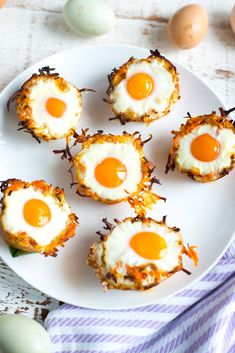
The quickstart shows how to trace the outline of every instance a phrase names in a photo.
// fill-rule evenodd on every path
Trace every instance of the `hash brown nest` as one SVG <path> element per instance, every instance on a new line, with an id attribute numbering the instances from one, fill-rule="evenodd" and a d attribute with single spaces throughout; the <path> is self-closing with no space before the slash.
<path id="1" fill-rule="evenodd" d="M 173 136 L 174 134 L 172 146 L 170 150 L 166 167 L 165 172 L 174 171 L 175 167 L 179 169 L 181 173 L 185 174 L 190 178 L 199 182 L 209 182 L 214 181 L 223 177 L 229 173 L 235 166 L 235 152 L 231 156 L 231 161 L 230 166 L 221 170 L 217 170 L 216 172 L 208 174 L 201 174 L 199 170 L 195 168 L 188 170 L 182 168 L 178 161 L 178 157 L 177 152 L 179 148 L 179 141 L 182 137 L 186 135 L 196 128 L 202 125 L 208 124 L 212 126 L 215 126 L 219 129 L 224 129 L 222 128 L 231 129 L 235 135 L 235 123 L 233 120 L 229 120 L 227 117 L 230 111 L 226 111 L 220 108 L 221 116 L 218 116 L 214 110 L 211 114 L 192 117 L 189 113 L 189 117 L 186 123 L 181 125 L 179 131 L 172 131 Z M 230 110 L 233 111 L 233 109 Z"/>
<path id="2" fill-rule="evenodd" d="M 198 257 L 193 245 L 186 248 L 184 247 L 182 237 L 179 228 L 167 226 L 165 222 L 166 217 L 163 217 L 162 221 L 157 221 L 151 218 L 141 217 L 138 216 L 134 218 L 130 217 L 126 218 L 122 221 L 114 220 L 117 224 L 131 221 L 132 223 L 137 222 L 141 222 L 147 226 L 153 222 L 159 225 L 167 228 L 172 232 L 178 233 L 180 238 L 179 243 L 181 250 L 178 260 L 178 265 L 170 272 L 166 272 L 158 269 L 158 268 L 150 259 L 149 263 L 138 266 L 134 266 L 126 265 L 126 275 L 117 270 L 121 265 L 121 260 L 114 268 L 109 268 L 105 260 L 105 256 L 106 252 L 105 243 L 115 226 L 108 222 L 107 219 L 102 219 L 105 225 L 104 229 L 108 230 L 110 233 L 105 235 L 100 232 L 96 233 L 100 235 L 100 241 L 92 244 L 90 247 L 87 261 L 88 265 L 94 269 L 96 275 L 100 280 L 105 290 L 106 289 L 135 290 L 143 291 L 152 288 L 178 271 L 182 270 L 188 274 L 191 273 L 183 268 L 182 259 L 182 255 L 185 254 L 191 258 L 197 267 L 198 261 Z"/>
<path id="3" fill-rule="evenodd" d="M 81 196 L 91 197 L 92 199 L 101 201 L 101 202 L 109 204 L 119 203 L 127 200 L 135 210 L 137 214 L 141 215 L 145 214 L 145 208 L 151 209 L 152 205 L 161 199 L 165 200 L 165 199 L 153 193 L 151 189 L 154 183 L 160 184 L 157 178 L 152 176 L 152 173 L 155 168 L 152 163 L 148 161 L 144 155 L 143 148 L 144 144 L 148 142 L 151 138 L 143 141 L 139 132 L 136 132 L 132 134 L 125 132 L 121 135 L 104 134 L 100 131 L 93 135 L 87 135 L 88 129 L 82 131 L 82 135 L 77 135 L 75 144 L 80 143 L 82 144 L 80 152 L 71 158 L 76 171 L 77 193 Z M 125 198 L 112 200 L 102 198 L 89 187 L 84 184 L 84 177 L 86 170 L 86 166 L 82 163 L 81 158 L 85 150 L 89 148 L 92 144 L 97 143 L 101 144 L 106 142 L 119 143 L 131 143 L 138 152 L 141 164 L 142 178 L 137 187 L 136 191 L 131 194 L 127 193 Z"/>
<path id="4" fill-rule="evenodd" d="M 150 50 L 151 55 L 144 59 L 136 59 L 132 57 L 125 63 L 117 69 L 115 68 L 110 75 L 108 75 L 109 86 L 106 92 L 109 98 L 103 100 L 110 104 L 112 110 L 116 117 L 108 119 L 110 120 L 119 120 L 122 125 L 124 125 L 128 122 L 132 121 L 150 123 L 168 114 L 173 106 L 180 97 L 179 88 L 179 76 L 177 72 L 176 67 L 168 60 L 163 56 L 162 56 L 158 50 Z M 167 71 L 171 73 L 173 81 L 175 88 L 170 97 L 168 107 L 163 111 L 158 111 L 152 110 L 145 114 L 139 115 L 132 111 L 128 110 L 124 112 L 120 112 L 116 111 L 113 104 L 114 102 L 112 96 L 116 86 L 123 80 L 126 78 L 126 74 L 129 66 L 134 63 L 144 62 L 148 62 L 150 63 L 156 60 L 164 65 Z"/>
<path id="5" fill-rule="evenodd" d="M 53 80 L 60 91 L 65 92 L 69 90 L 69 85 L 72 85 L 77 91 L 77 99 L 79 103 L 79 106 L 82 106 L 82 100 L 81 91 L 75 86 L 67 82 L 64 78 L 60 77 L 58 73 L 52 73 L 53 69 L 48 66 L 39 69 L 39 74 L 34 73 L 21 87 L 21 88 L 12 95 L 9 99 L 7 105 L 8 111 L 10 108 L 10 104 L 14 101 L 16 101 L 16 111 L 20 121 L 18 125 L 20 126 L 18 130 L 23 130 L 29 133 L 40 143 L 40 139 L 47 141 L 68 137 L 74 134 L 76 126 L 71 126 L 70 130 L 65 132 L 63 136 L 58 136 L 51 133 L 49 128 L 45 124 L 42 126 L 37 126 L 34 119 L 32 112 L 32 108 L 30 105 L 30 93 L 32 88 L 40 81 L 44 81 Z M 47 132 L 45 135 L 45 129 Z"/>
<path id="6" fill-rule="evenodd" d="M 39 190 L 43 195 L 50 196 L 56 199 L 59 206 L 63 206 L 65 202 L 64 191 L 58 187 L 54 187 L 42 180 L 37 180 L 30 183 L 22 181 L 18 179 L 9 179 L 3 182 L 2 181 L 1 189 L 3 196 L 1 200 L 1 210 L 0 221 L 2 225 L 4 239 L 8 245 L 14 248 L 22 250 L 26 252 L 32 252 L 41 253 L 46 256 L 56 256 L 58 251 L 57 247 L 64 246 L 64 244 L 67 240 L 75 235 L 76 227 L 78 224 L 78 219 L 76 215 L 72 211 L 68 218 L 66 228 L 59 234 L 55 237 L 49 245 L 43 246 L 38 245 L 36 241 L 32 238 L 25 232 L 15 234 L 8 232 L 2 220 L 5 210 L 7 206 L 6 201 L 6 197 L 11 195 L 11 193 L 17 190 L 21 189 L 25 189 L 31 186 L 36 190 Z"/>

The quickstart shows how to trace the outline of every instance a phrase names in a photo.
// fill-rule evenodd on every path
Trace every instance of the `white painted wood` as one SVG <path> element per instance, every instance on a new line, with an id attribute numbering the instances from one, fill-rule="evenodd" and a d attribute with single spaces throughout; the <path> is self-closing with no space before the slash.
<path id="1" fill-rule="evenodd" d="M 208 33 L 204 41 L 196 48 L 189 50 L 180 50 L 174 47 L 169 43 L 166 33 L 167 21 L 175 10 L 190 2 L 183 0 L 166 1 L 158 0 L 106 0 L 115 10 L 117 17 L 115 29 L 105 36 L 93 38 L 87 38 L 79 36 L 69 30 L 64 23 L 62 14 L 63 0 L 8 0 L 5 7 L 0 10 L 0 90 L 19 73 L 30 65 L 47 56 L 62 50 L 81 45 L 117 43 L 122 43 L 151 48 L 158 48 L 162 53 L 179 61 L 192 70 L 207 82 L 221 98 L 227 107 L 235 106 L 234 92 L 235 88 L 235 34 L 233 34 L 229 24 L 229 15 L 235 0 L 202 0 L 196 2 L 203 4 L 207 10 L 210 24 Z M 0 313 L 24 312 L 29 316 L 41 320 L 46 316 L 47 311 L 58 306 L 58 302 L 33 289 L 11 271 L 4 263 L 0 261 L 0 275 L 1 279 L 0 292 Z"/>

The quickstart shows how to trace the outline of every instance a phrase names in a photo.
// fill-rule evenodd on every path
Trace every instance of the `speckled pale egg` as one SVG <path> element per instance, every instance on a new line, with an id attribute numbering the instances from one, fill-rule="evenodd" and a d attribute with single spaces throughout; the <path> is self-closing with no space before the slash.
<path id="1" fill-rule="evenodd" d="M 64 7 L 64 18 L 67 25 L 75 32 L 86 35 L 101 35 L 106 33 L 110 31 L 114 27 L 115 21 L 115 15 L 112 9 L 101 0 L 68 0 Z"/>
<path id="2" fill-rule="evenodd" d="M 52 353 L 52 346 L 50 338 L 48 334 L 44 328 L 40 324 L 33 320 L 28 318 L 21 315 L 12 315 L 5 315 L 0 317 L 0 352 L 7 353 Z"/>
<path id="3" fill-rule="evenodd" d="M 233 31 L 235 34 L 235 4 L 234 7 L 232 9 L 230 17 L 230 23 Z"/>
<path id="4" fill-rule="evenodd" d="M 170 20 L 168 26 L 168 33 L 170 38 L 175 45 L 181 48 L 186 49 L 193 48 L 201 42 L 205 36 L 208 28 L 208 19 L 207 14 L 205 10 L 201 5 L 197 4 L 191 4 L 183 7 L 177 11 L 175 13 Z"/>

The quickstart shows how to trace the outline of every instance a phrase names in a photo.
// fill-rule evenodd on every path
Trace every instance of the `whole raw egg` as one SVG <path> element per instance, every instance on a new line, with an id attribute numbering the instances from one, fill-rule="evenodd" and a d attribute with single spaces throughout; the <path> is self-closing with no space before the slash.
<path id="1" fill-rule="evenodd" d="M 174 44 L 180 48 L 187 49 L 192 48 L 199 44 L 205 36 L 208 28 L 208 19 L 207 14 L 205 10 L 201 5 L 197 4 L 191 4 L 183 7 L 177 11 L 175 13 L 171 18 L 168 24 L 168 34 L 171 40 Z"/>
<path id="2" fill-rule="evenodd" d="M 115 15 L 112 9 L 105 3 L 101 0 L 68 0 L 64 7 L 64 18 L 67 25 L 75 32 L 86 35 L 101 35 L 106 33 L 110 31 L 113 27 L 115 23 Z"/>
<path id="3" fill-rule="evenodd" d="M 52 353 L 52 346 L 50 338 L 47 332 L 40 324 L 33 320 L 22 315 L 8 314 L 10 315 L 4 315 L 0 317 L 0 352 L 7 353 Z"/>

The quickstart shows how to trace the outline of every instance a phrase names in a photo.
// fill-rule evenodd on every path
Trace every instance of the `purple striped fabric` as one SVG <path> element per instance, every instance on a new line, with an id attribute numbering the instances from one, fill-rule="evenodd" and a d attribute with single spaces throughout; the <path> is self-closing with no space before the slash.
<path id="1" fill-rule="evenodd" d="M 134 309 L 114 311 L 93 310 L 72 306 L 65 304 L 58 309 L 50 313 L 45 321 L 45 325 L 51 337 L 55 353 L 161 353 L 235 353 L 235 243 L 233 243 L 216 266 L 197 283 L 173 297 L 161 302 L 161 304 L 156 304 Z"/>

